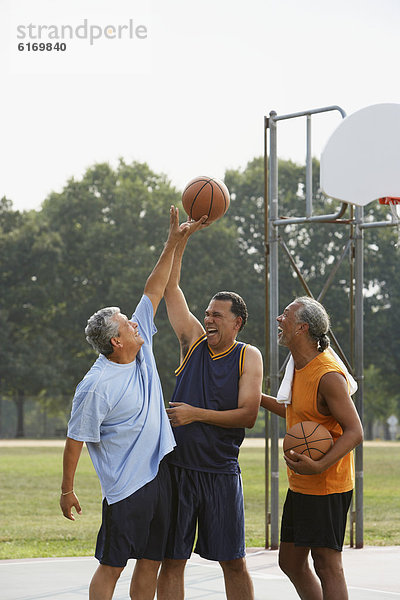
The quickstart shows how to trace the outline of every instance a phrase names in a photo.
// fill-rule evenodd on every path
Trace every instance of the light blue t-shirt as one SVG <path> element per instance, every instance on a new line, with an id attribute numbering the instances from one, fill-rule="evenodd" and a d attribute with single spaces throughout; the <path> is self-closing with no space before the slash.
<path id="1" fill-rule="evenodd" d="M 161 385 L 152 349 L 152 337 L 156 330 L 153 319 L 153 306 L 148 296 L 143 296 L 132 317 L 132 321 L 137 322 L 144 343 L 134 361 L 128 364 L 114 363 L 101 354 L 76 389 L 67 434 L 72 439 L 86 442 L 93 464 L 100 481 L 103 495 L 110 505 L 129 496 L 153 479 L 157 474 L 160 462 L 165 455 L 172 451 L 175 441 L 164 405 Z"/>

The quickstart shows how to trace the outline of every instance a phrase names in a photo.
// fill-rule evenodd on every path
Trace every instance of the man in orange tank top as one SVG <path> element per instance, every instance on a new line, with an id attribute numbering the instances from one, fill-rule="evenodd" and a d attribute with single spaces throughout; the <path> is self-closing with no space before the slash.
<path id="1" fill-rule="evenodd" d="M 278 342 L 289 349 L 294 361 L 294 372 L 291 390 L 291 399 L 287 405 L 278 403 L 276 398 L 262 394 L 261 406 L 286 419 L 287 429 L 301 421 L 310 420 L 323 424 L 330 432 L 334 441 L 332 448 L 318 461 L 291 451 L 291 458 L 285 457 L 288 469 L 289 487 L 282 516 L 279 564 L 295 586 L 298 594 L 303 600 L 348 600 L 348 593 L 343 570 L 341 553 L 345 532 L 347 515 L 354 485 L 354 465 L 352 451 L 363 439 L 363 430 L 358 414 L 349 394 L 349 385 L 343 367 L 329 350 L 329 317 L 321 304 L 309 297 L 299 297 L 289 304 L 277 319 L 279 325 Z M 309 567 L 308 556 L 311 551 L 315 572 Z"/>

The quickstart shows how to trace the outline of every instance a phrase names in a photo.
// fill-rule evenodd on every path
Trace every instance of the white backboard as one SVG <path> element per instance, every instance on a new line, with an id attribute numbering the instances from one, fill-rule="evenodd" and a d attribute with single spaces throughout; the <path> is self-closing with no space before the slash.
<path id="1" fill-rule="evenodd" d="M 385 103 L 369 106 L 350 115 L 343 120 L 330 137 L 321 155 L 320 168 L 320 182 L 322 190 L 328 196 L 352 204 L 363 206 L 382 197 L 400 197 L 400 104 Z"/>

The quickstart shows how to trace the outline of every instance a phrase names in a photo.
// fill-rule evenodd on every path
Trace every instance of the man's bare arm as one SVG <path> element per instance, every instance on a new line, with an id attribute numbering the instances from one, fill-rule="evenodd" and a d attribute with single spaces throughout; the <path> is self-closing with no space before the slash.
<path id="1" fill-rule="evenodd" d="M 337 462 L 362 442 L 363 436 L 363 432 L 362 425 L 355 407 L 349 395 L 346 380 L 340 373 L 334 372 L 328 372 L 321 379 L 318 392 L 318 396 L 319 410 L 324 414 L 333 416 L 341 426 L 343 433 L 337 440 L 332 447 L 322 458 L 317 461 L 311 459 L 305 456 L 294 453 L 292 460 L 285 455 L 285 459 L 289 467 L 294 469 L 297 473 L 304 474 L 310 474 L 321 473 Z"/>
<path id="2" fill-rule="evenodd" d="M 262 393 L 261 398 L 261 407 L 283 418 L 286 418 L 286 408 L 284 404 L 278 403 L 276 398 L 272 396 Z"/>
<path id="3" fill-rule="evenodd" d="M 193 231 L 190 234 L 180 241 L 175 250 L 174 258 L 169 279 L 165 289 L 164 297 L 166 304 L 169 321 L 180 343 L 181 351 L 181 361 L 182 361 L 192 343 L 204 333 L 204 328 L 195 316 L 191 313 L 182 290 L 179 285 L 180 281 L 182 262 L 183 256 L 189 236 Z"/>
<path id="4" fill-rule="evenodd" d="M 252 346 L 248 346 L 246 350 L 244 369 L 239 384 L 238 407 L 235 409 L 221 411 L 194 407 L 185 403 L 170 403 L 171 408 L 167 408 L 168 415 L 174 427 L 185 425 L 192 422 L 201 422 L 222 427 L 229 428 L 241 427 L 252 428 L 256 421 L 260 404 L 263 369 L 261 354 L 258 349 Z"/>
<path id="5" fill-rule="evenodd" d="M 60 506 L 64 516 L 71 520 L 75 520 L 72 510 L 73 506 L 80 515 L 82 511 L 78 499 L 74 491 L 74 479 L 77 466 L 81 453 L 83 445 L 83 441 L 77 441 L 71 438 L 67 437 L 64 450 L 63 459 L 63 475 L 61 489 Z"/>

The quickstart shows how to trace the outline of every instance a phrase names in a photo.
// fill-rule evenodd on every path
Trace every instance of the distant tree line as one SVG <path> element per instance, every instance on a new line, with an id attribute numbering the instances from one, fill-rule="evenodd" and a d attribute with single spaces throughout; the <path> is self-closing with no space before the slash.
<path id="1" fill-rule="evenodd" d="M 0 388 L 1 407 L 14 402 L 17 411 L 16 438 L 25 436 L 24 411 L 27 398 L 33 399 L 48 415 L 67 414 L 75 387 L 96 357 L 83 336 L 88 316 L 101 307 L 115 304 L 128 315 L 132 314 L 148 276 L 161 250 L 168 228 L 168 210 L 171 203 L 180 206 L 180 194 L 164 175 L 154 173 L 145 163 L 126 164 L 122 159 L 115 170 L 107 164 L 95 164 L 80 180 L 70 179 L 60 193 L 51 193 L 38 211 L 16 211 L 8 198 L 0 199 L 0 279 L 1 289 L 0 322 L 2 331 Z M 244 170 L 227 170 L 224 179 L 231 193 L 231 206 L 225 217 L 191 238 L 185 256 L 181 283 L 192 310 L 201 321 L 210 298 L 218 290 L 234 290 L 245 298 L 249 311 L 249 321 L 240 338 L 265 350 L 265 246 L 264 242 L 263 157 L 250 161 Z M 374 228 L 365 232 L 365 426 L 367 434 L 375 420 L 385 422 L 390 413 L 400 416 L 399 372 L 400 280 L 395 228 Z M 314 295 L 318 295 L 328 277 L 330 266 L 341 253 L 349 235 L 348 226 L 314 223 L 299 225 L 286 225 L 281 234 Z M 349 324 L 349 285 L 348 260 L 338 270 L 324 302 L 331 316 L 335 333 L 346 353 L 350 353 Z M 174 384 L 174 370 L 178 363 L 179 349 L 162 304 L 156 319 L 155 351 L 166 400 L 170 397 Z M 305 168 L 290 161 L 279 161 L 279 199 L 282 216 L 302 216 L 305 211 L 304 187 Z M 281 308 L 304 291 L 283 253 L 279 267 Z M 319 163 L 314 161 L 314 210 L 323 214 L 335 210 L 319 191 Z M 376 202 L 366 208 L 367 218 L 383 221 L 386 209 Z M 263 426 L 260 419 L 255 432 L 261 435 Z M 1 423 L 0 436 L 4 434 L 6 423 Z"/>

